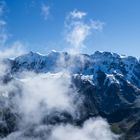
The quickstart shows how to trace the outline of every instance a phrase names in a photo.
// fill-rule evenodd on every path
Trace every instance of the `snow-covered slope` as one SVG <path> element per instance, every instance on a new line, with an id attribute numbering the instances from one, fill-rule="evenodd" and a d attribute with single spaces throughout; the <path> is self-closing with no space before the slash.
<path id="1" fill-rule="evenodd" d="M 107 75 L 109 76 L 106 77 L 112 77 L 110 75 L 120 75 L 125 78 L 129 82 L 134 84 L 138 87 L 140 87 L 139 78 L 140 80 L 140 63 L 135 57 L 129 56 L 123 56 L 123 57 L 115 53 L 105 52 L 100 52 L 98 51 L 91 55 L 84 54 L 76 55 L 72 55 L 65 52 L 59 53 L 61 52 L 57 52 L 53 51 L 52 52 L 46 55 L 42 55 L 38 53 L 29 52 L 31 53 L 29 53 L 16 58 L 13 60 L 11 60 L 11 70 L 13 73 L 25 70 L 27 70 L 46 73 L 47 72 L 52 72 L 52 73 L 61 71 L 65 69 L 66 69 L 73 73 L 73 74 L 92 75 L 95 80 L 96 80 L 97 71 L 101 70 L 102 71 Z M 116 80 L 114 79 L 114 81 L 118 81 Z"/>

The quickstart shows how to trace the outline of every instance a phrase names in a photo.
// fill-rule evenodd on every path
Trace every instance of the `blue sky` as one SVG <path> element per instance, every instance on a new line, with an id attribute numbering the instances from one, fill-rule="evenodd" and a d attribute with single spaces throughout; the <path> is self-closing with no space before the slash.
<path id="1" fill-rule="evenodd" d="M 6 23 L 6 33 L 8 34 L 8 38 L 6 41 L 7 45 L 15 41 L 19 41 L 27 45 L 27 50 L 37 51 L 41 52 L 46 53 L 53 49 L 60 51 L 72 44 L 65 39 L 66 37 L 71 31 L 67 32 L 67 30 L 64 24 L 71 12 L 77 12 L 86 13 L 86 15 L 80 22 L 84 23 L 84 25 L 89 25 L 91 21 L 97 21 L 103 24 L 101 30 L 95 30 L 95 28 L 90 28 L 90 32 L 82 41 L 83 48 L 82 51 L 86 53 L 92 53 L 97 50 L 102 51 L 109 51 L 116 52 L 122 54 L 138 56 L 139 58 L 140 42 L 140 0 L 79 0 L 5 0 L 6 5 L 5 8 L 6 9 L 1 17 Z M 71 23 L 74 21 L 70 21 L 70 25 Z M 70 28 L 73 30 L 73 27 Z"/>

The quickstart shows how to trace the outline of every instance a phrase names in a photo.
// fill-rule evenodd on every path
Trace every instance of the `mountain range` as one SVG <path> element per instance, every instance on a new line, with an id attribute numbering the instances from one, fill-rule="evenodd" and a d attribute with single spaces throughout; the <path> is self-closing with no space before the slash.
<path id="1" fill-rule="evenodd" d="M 44 74 L 48 73 L 55 74 L 62 72 L 63 73 L 68 73 L 71 78 L 71 85 L 72 89 L 76 90 L 77 96 L 76 94 L 74 102 L 81 102 L 75 110 L 79 113 L 78 117 L 74 117 L 67 111 L 52 113 L 47 116 L 47 120 L 45 117 L 42 120 L 44 124 L 50 124 L 67 123 L 74 124 L 80 127 L 86 120 L 90 118 L 99 116 L 107 120 L 111 127 L 111 130 L 116 134 L 120 135 L 120 140 L 140 140 L 140 104 L 139 98 L 140 94 L 140 61 L 136 58 L 132 56 L 119 55 L 115 53 L 107 52 L 101 52 L 97 51 L 91 55 L 85 54 L 71 54 L 67 52 L 59 52 L 53 51 L 48 54 L 44 55 L 37 53 L 32 52 L 19 56 L 15 58 L 9 58 L 2 60 L 2 63 L 6 64 L 8 67 L 4 74 L 5 75 L 0 76 L 2 85 L 8 85 L 9 82 L 14 81 L 18 81 L 21 73 L 26 72 L 30 72 L 38 74 Z M 0 108 L 0 135 L 2 138 L 17 130 L 17 122 L 21 119 L 22 115 L 18 112 L 13 112 L 10 106 L 14 106 L 12 101 L 9 106 L 9 100 L 15 97 L 16 92 L 10 92 L 7 97 L 1 95 L 0 100 L 1 107 Z M 22 93 L 18 84 L 18 94 Z"/>

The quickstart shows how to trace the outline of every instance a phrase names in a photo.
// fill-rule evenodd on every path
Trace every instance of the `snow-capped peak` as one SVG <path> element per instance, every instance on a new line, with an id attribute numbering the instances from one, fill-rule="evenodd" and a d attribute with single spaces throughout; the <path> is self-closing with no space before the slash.
<path id="1" fill-rule="evenodd" d="M 91 55 L 84 54 L 76 55 L 72 55 L 66 52 L 59 52 L 52 50 L 51 52 L 45 55 L 42 55 L 38 53 L 30 52 L 27 54 L 25 54 L 14 59 L 12 69 L 14 72 L 18 71 L 27 70 L 31 70 L 37 72 L 58 72 L 62 70 L 62 69 L 66 69 L 70 70 L 73 74 L 79 73 L 85 75 L 93 75 L 94 78 L 96 78 L 96 74 L 98 70 L 100 70 L 109 75 L 113 75 L 117 73 L 123 75 L 128 81 L 133 83 L 137 83 L 138 86 L 140 86 L 139 80 L 140 76 L 140 64 L 137 58 L 131 56 L 123 57 L 122 57 L 118 54 L 110 52 L 101 52 L 97 51 Z M 13 65 L 16 64 L 16 67 Z"/>

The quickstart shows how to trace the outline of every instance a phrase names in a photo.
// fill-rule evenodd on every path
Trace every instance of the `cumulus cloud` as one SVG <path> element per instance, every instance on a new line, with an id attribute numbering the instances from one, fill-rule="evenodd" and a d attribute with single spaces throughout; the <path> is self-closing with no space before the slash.
<path id="1" fill-rule="evenodd" d="M 41 11 L 41 13 L 45 20 L 47 20 L 50 13 L 50 6 L 49 6 L 46 4 L 42 4 Z"/>
<path id="2" fill-rule="evenodd" d="M 85 18 L 83 17 L 86 17 L 87 13 L 81 11 L 75 10 L 71 12 L 70 12 L 66 18 L 65 22 L 65 26 L 66 34 L 65 33 L 66 38 L 65 38 L 67 42 L 71 45 L 70 51 L 73 53 L 79 53 L 84 46 L 85 41 L 89 35 L 90 35 L 96 30 L 102 30 L 104 23 L 99 21 L 95 21 L 91 19 L 87 21 L 83 19 Z"/>
<path id="3" fill-rule="evenodd" d="M 101 118 L 93 118 L 95 119 L 90 119 L 85 122 L 82 127 L 78 127 L 70 125 L 61 125 L 55 128 L 54 129 L 52 133 L 51 139 L 50 140 L 81 140 L 117 140 L 118 138 L 118 136 L 114 135 L 110 130 L 109 126 L 107 122 Z"/>
<path id="4" fill-rule="evenodd" d="M 19 104 L 20 110 L 23 110 L 23 115 L 24 113 L 25 117 L 28 117 L 28 122 L 31 118 L 31 122 L 33 119 L 33 115 L 37 121 L 38 120 L 43 116 L 43 115 L 41 111 L 40 104 L 44 104 L 46 107 L 48 111 L 57 110 L 63 112 L 61 111 L 65 111 L 72 112 L 72 111 L 74 107 L 72 103 L 72 93 L 74 93 L 74 91 L 70 88 L 71 80 L 71 79 L 69 75 L 70 74 L 62 73 L 50 74 L 52 73 L 42 74 L 25 73 L 21 75 L 24 75 L 24 78 L 22 79 L 21 80 L 23 84 L 23 96 L 21 100 L 20 101 L 20 106 Z M 39 115 L 40 113 L 40 117 L 36 115 L 37 113 L 37 111 Z M 26 75 L 27 78 L 25 78 Z M 32 114 L 32 118 L 31 116 Z"/>

